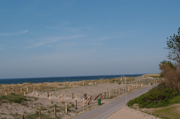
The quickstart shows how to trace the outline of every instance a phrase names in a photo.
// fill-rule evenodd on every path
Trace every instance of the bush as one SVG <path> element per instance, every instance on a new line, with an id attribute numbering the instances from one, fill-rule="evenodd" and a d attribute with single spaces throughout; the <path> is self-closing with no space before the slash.
<path id="1" fill-rule="evenodd" d="M 140 109 L 141 108 L 148 107 L 146 108 L 157 107 L 162 107 L 167 105 L 169 100 L 170 99 L 177 95 L 179 95 L 179 92 L 176 90 L 172 88 L 168 88 L 165 84 L 166 83 L 162 83 L 160 84 L 156 87 L 152 89 L 148 92 L 128 102 L 128 106 L 131 106 L 136 103 L 139 104 Z"/>
<path id="2" fill-rule="evenodd" d="M 174 88 L 178 90 L 179 92 L 180 90 L 180 72 L 179 67 L 180 69 L 180 63 L 172 65 L 174 64 L 169 61 L 164 61 L 160 63 L 159 66 L 161 71 L 161 75 L 164 77 L 164 81 L 167 87 L 168 86 L 170 88 Z"/>

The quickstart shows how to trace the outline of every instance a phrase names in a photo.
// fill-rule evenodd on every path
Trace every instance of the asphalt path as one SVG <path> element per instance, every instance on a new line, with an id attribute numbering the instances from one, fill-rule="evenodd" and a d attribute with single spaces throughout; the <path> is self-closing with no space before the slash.
<path id="1" fill-rule="evenodd" d="M 126 95 L 110 102 L 106 104 L 104 104 L 95 109 L 92 110 L 79 116 L 74 118 L 75 119 L 104 119 L 108 117 L 126 105 L 126 97 L 127 99 L 127 103 L 130 99 L 131 100 L 147 92 L 151 89 L 152 89 L 152 87 L 156 86 L 159 84 L 154 84 L 156 85 L 150 86 L 145 88 L 134 92 L 127 95 L 127 98 Z"/>

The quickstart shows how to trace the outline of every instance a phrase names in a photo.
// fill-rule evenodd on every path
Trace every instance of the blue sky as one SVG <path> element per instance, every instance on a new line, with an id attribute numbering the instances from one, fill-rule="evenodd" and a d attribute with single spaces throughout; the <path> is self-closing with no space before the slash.
<path id="1" fill-rule="evenodd" d="M 0 56 L 0 78 L 12 78 L 35 77 L 77 76 L 88 75 L 103 75 L 145 73 L 160 73 L 158 65 L 162 60 L 167 60 L 166 56 L 168 51 L 163 48 L 166 47 L 166 38 L 176 33 L 177 34 L 178 27 L 180 27 L 180 15 L 179 0 L 169 1 L 171 0 L 25 0 L 0 0 Z"/>

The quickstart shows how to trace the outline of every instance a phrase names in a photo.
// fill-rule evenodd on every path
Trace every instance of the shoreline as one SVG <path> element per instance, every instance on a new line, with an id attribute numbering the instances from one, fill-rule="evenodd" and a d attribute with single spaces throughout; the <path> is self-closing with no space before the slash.
<path id="1" fill-rule="evenodd" d="M 18 94 L 23 95 L 24 92 L 30 92 L 34 91 L 51 90 L 57 90 L 69 88 L 77 87 L 81 86 L 90 85 L 106 83 L 115 83 L 119 84 L 123 82 L 120 81 L 121 77 L 117 77 L 117 78 L 104 79 L 92 80 L 85 80 L 77 81 L 71 82 L 73 81 L 59 82 L 51 82 L 35 83 L 31 83 L 13 84 L 0 84 L 0 95 L 2 95 L 6 92 L 7 94 L 14 93 Z M 148 79 L 147 81 L 152 79 L 153 78 L 149 76 L 161 76 L 158 74 L 147 74 L 137 77 L 126 77 L 126 80 L 132 82 L 136 79 L 138 79 L 137 82 L 140 82 L 144 77 L 144 79 Z M 123 80 L 124 82 L 124 77 Z"/>
<path id="2" fill-rule="evenodd" d="M 95 76 L 78 76 L 62 77 L 46 77 L 30 78 L 12 78 L 4 79 L 0 79 L 0 84 L 16 84 L 31 83 L 37 83 L 52 82 L 50 83 L 59 82 L 73 82 L 87 80 L 97 80 L 104 79 L 117 78 L 122 76 L 124 75 L 99 75 Z M 130 77 L 136 77 L 144 75 L 145 74 L 136 74 L 130 75 L 132 74 L 127 74 L 123 76 Z"/>

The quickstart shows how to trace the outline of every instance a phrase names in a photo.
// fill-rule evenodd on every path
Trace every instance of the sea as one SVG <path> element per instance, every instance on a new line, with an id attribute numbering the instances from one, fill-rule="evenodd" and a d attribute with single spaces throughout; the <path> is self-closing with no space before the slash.
<path id="1" fill-rule="evenodd" d="M 115 78 L 123 76 L 128 77 L 137 77 L 142 75 L 144 74 L 128 74 L 126 75 L 107 75 L 91 76 L 77 76 L 61 77 L 46 77 L 38 78 L 40 77 L 36 78 L 18 78 L 4 79 L 0 79 L 0 84 L 15 84 L 30 83 L 36 83 L 51 82 L 68 82 L 66 81 L 72 82 L 86 80 L 93 80 L 106 79 Z"/>

